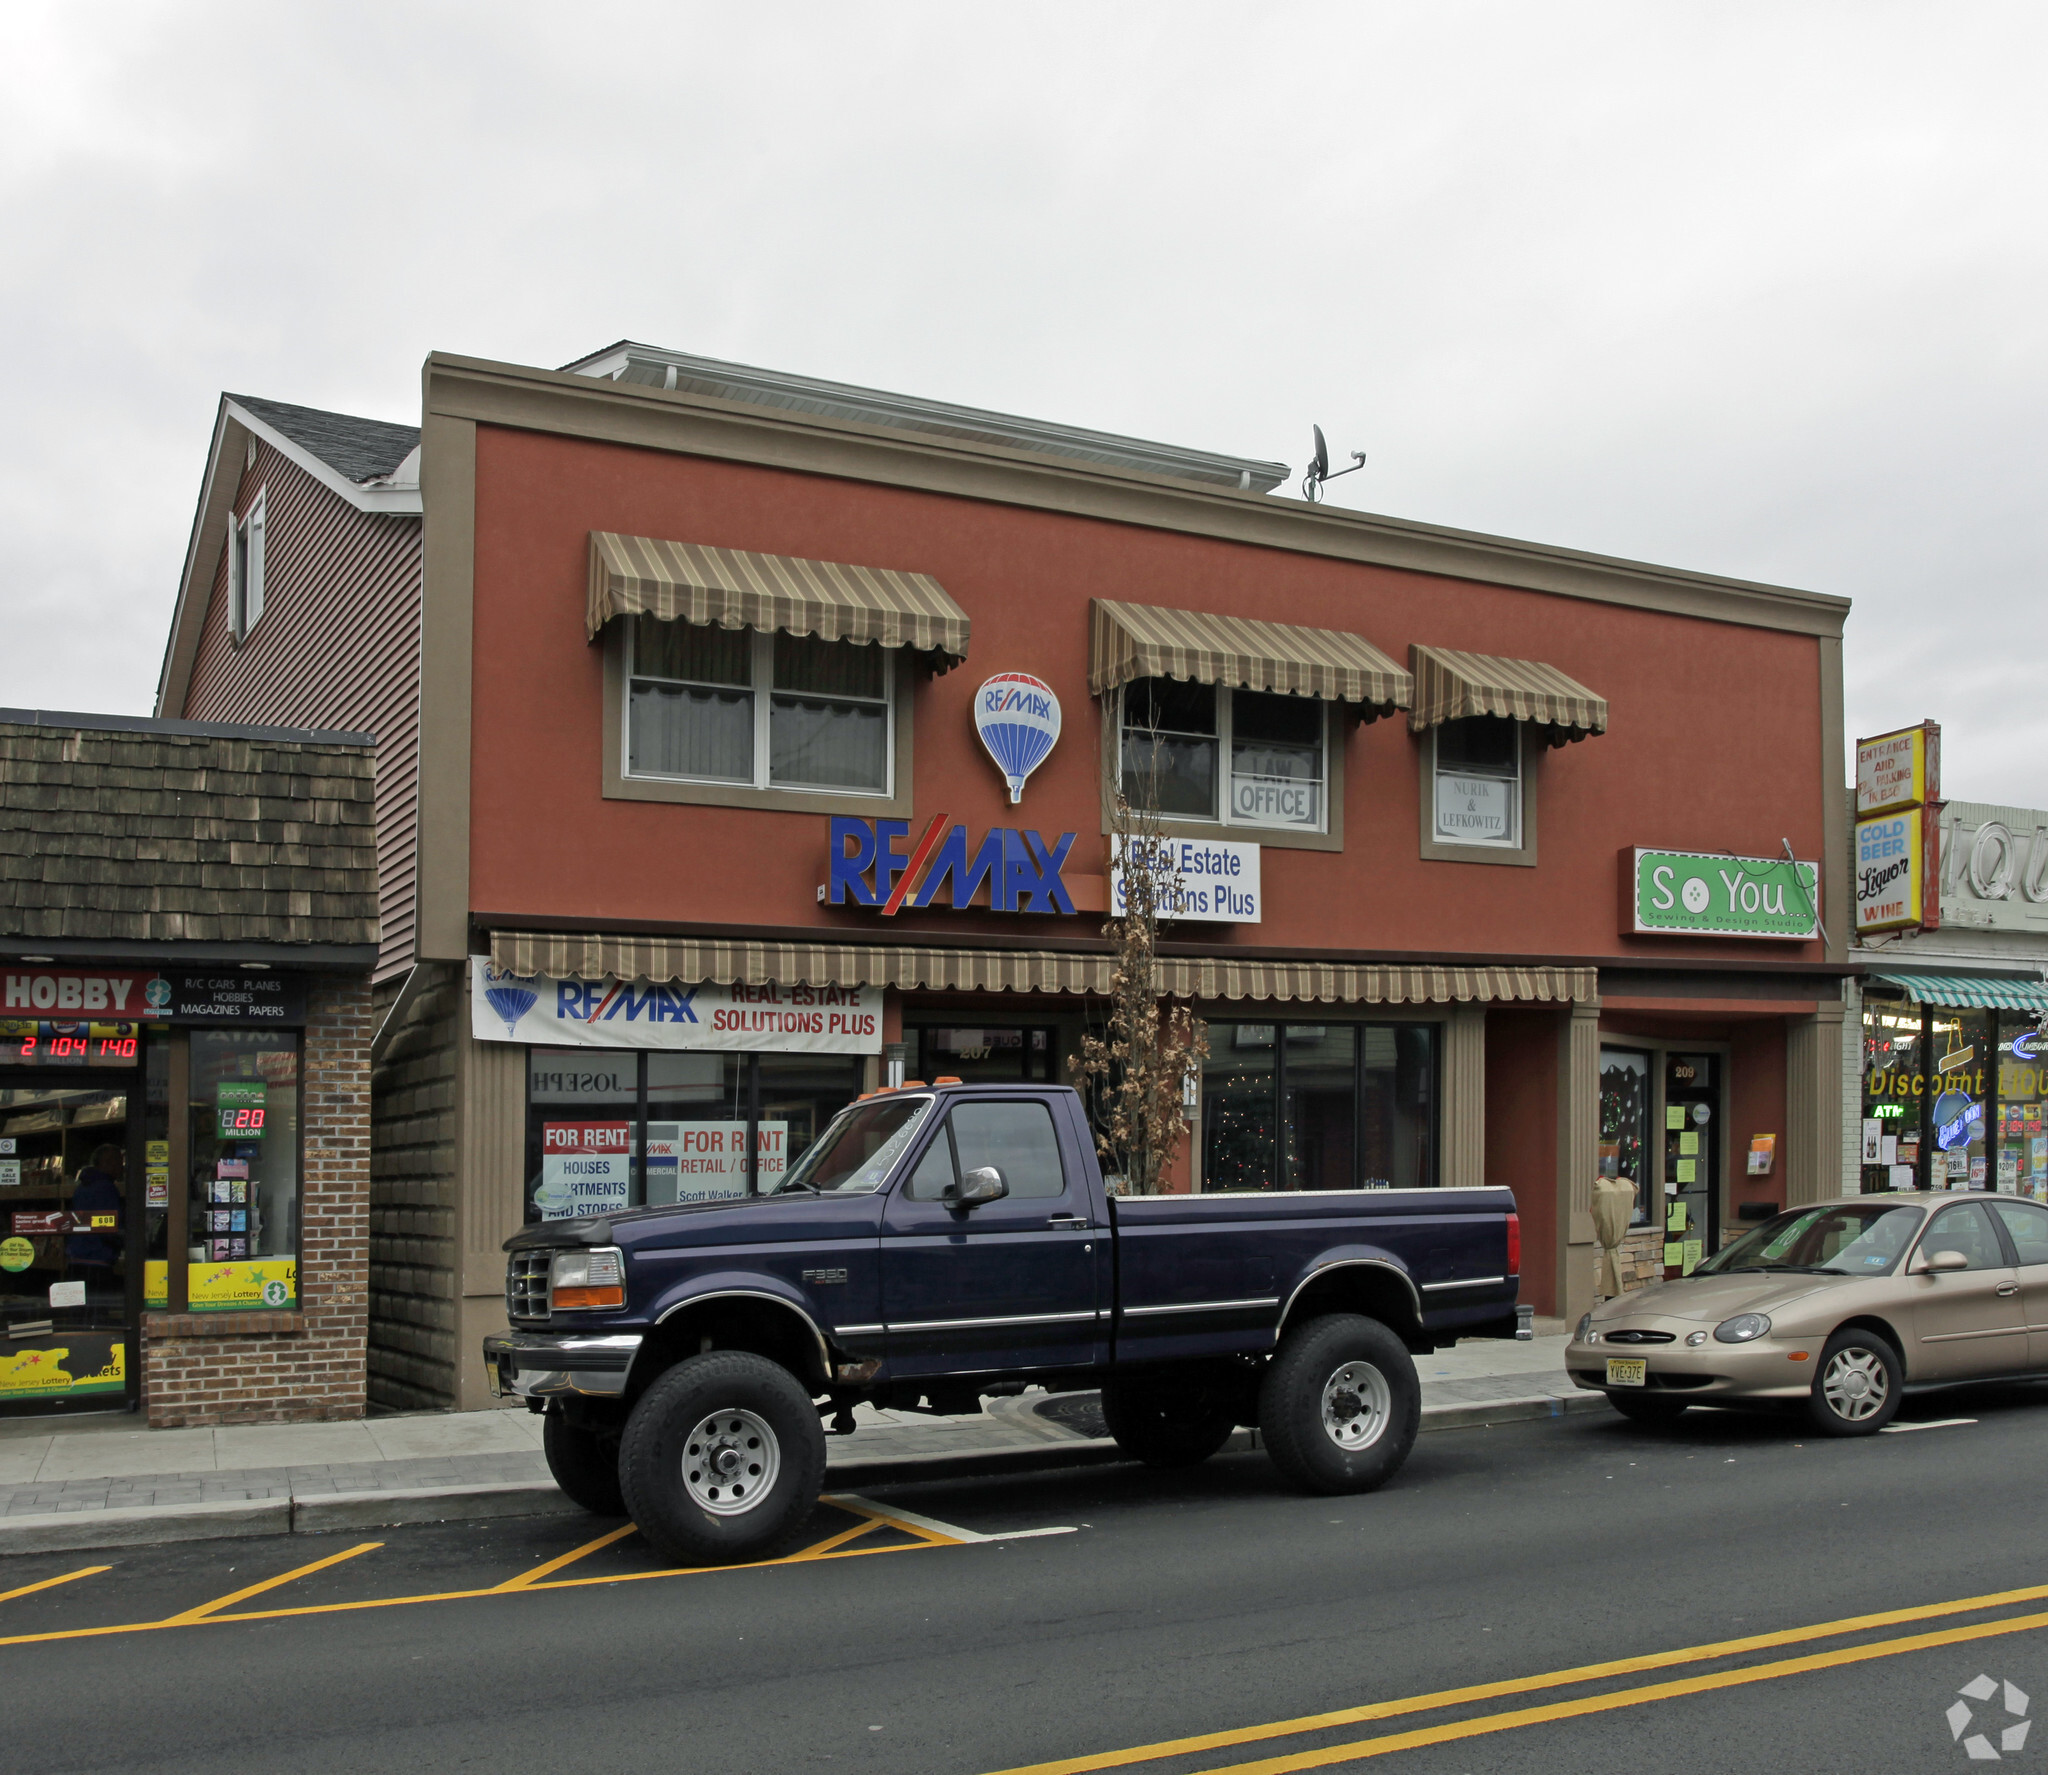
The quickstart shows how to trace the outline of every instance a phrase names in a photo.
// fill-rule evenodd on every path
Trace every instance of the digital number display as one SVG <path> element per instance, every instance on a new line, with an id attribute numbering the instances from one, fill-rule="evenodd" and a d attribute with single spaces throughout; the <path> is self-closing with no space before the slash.
<path id="1" fill-rule="evenodd" d="M 100 1023 L 0 1020 L 0 1066 L 91 1068 L 129 1068 L 138 1064 L 142 1053 L 138 1026 L 132 1023 Z"/>
<path id="2" fill-rule="evenodd" d="M 233 1079 L 219 1081 L 216 1087 L 216 1138 L 221 1142 L 258 1141 L 266 1136 L 268 1085 L 262 1080 Z"/>
<path id="3" fill-rule="evenodd" d="M 217 1138 L 223 1140 L 240 1140 L 261 1139 L 264 1135 L 267 1110 L 263 1107 L 220 1105 L 217 1111 Z"/>

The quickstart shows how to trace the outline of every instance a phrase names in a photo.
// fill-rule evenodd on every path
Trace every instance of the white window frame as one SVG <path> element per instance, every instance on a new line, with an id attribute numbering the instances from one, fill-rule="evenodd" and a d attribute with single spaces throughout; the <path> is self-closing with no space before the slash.
<path id="1" fill-rule="evenodd" d="M 1515 853 L 1528 849 L 1526 827 L 1528 760 L 1529 754 L 1524 722 L 1516 721 L 1510 724 L 1514 740 L 1514 772 L 1512 777 L 1500 777 L 1488 772 L 1467 772 L 1462 774 L 1511 784 L 1511 802 L 1508 834 L 1500 839 L 1444 833 L 1438 822 L 1438 794 L 1443 778 L 1456 774 L 1442 765 L 1436 753 L 1443 726 L 1431 729 L 1428 783 L 1425 817 L 1430 844 L 1491 853 Z"/>
<path id="2" fill-rule="evenodd" d="M 749 779 L 689 775 L 632 769 L 633 684 L 643 678 L 650 683 L 695 684 L 700 681 L 673 679 L 638 672 L 636 626 L 625 623 L 623 693 L 620 699 L 620 776 L 629 781 L 700 784 L 709 787 L 749 789 L 795 795 L 850 797 L 885 802 L 893 799 L 896 774 L 897 679 L 894 652 L 882 648 L 883 696 L 877 699 L 853 695 L 830 699 L 881 706 L 885 715 L 885 782 L 879 789 L 771 781 L 771 758 L 774 645 L 776 630 L 750 629 L 752 684 L 703 687 L 747 691 L 753 698 L 753 777 Z"/>
<path id="3" fill-rule="evenodd" d="M 1233 817 L 1231 806 L 1233 719 L 1236 686 L 1210 685 L 1217 698 L 1217 812 L 1205 816 L 1173 811 L 1160 816 L 1169 823 L 1211 826 L 1264 833 L 1329 834 L 1333 794 L 1332 741 L 1329 704 L 1312 698 L 1319 712 L 1321 762 L 1319 816 L 1315 823 L 1246 820 Z M 1117 690 L 1115 714 L 1116 758 L 1115 782 L 1120 788 L 1123 781 L 1122 750 L 1125 731 L 1125 692 L 1127 685 Z"/>
<path id="4" fill-rule="evenodd" d="M 260 489 L 246 513 L 238 519 L 230 516 L 228 543 L 228 582 L 229 623 L 232 641 L 239 647 L 264 614 L 264 536 L 267 516 L 266 490 Z"/>

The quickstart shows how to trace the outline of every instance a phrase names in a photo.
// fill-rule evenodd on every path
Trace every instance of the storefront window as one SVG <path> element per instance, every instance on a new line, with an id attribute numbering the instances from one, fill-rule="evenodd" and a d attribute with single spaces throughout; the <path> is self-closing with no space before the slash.
<path id="1" fill-rule="evenodd" d="M 2001 1192 L 2048 1199 L 2048 1087 L 2036 1017 L 2028 1013 L 1920 1005 L 1905 1000 L 1872 997 L 1866 1001 L 1862 1021 L 1861 1187 L 1866 1191 L 1920 1187 Z"/>
<path id="2" fill-rule="evenodd" d="M 1316 699 L 1156 678 L 1136 680 L 1123 690 L 1120 769 L 1124 794 L 1136 805 L 1154 805 L 1166 817 L 1322 831 L 1325 823 L 1325 705 Z"/>
<path id="3" fill-rule="evenodd" d="M 2048 1090 L 2044 1090 L 2043 1043 L 2033 1016 L 2008 1011 L 2000 1014 L 1998 1127 L 1995 1186 L 1999 1191 L 2039 1199 L 2048 1198 L 2048 1128 L 2044 1128 L 2044 1111 L 2048 1111 Z"/>
<path id="4" fill-rule="evenodd" d="M 1922 1058 L 1923 1016 L 1921 1006 L 1898 999 L 1867 999 L 1862 1018 L 1862 1123 L 1861 1186 L 1864 1193 L 1919 1187 L 1923 1183 L 1921 1119 L 1926 1078 Z M 1945 1165 L 1936 1187 L 1947 1183 Z"/>
<path id="5" fill-rule="evenodd" d="M 188 1299 L 191 1311 L 287 1309 L 296 1306 L 300 1195 L 299 1053 L 296 1034 L 272 1030 L 196 1030 L 190 1035 L 189 1170 L 187 1217 Z"/>
<path id="6" fill-rule="evenodd" d="M 909 1076 L 929 1081 L 941 1076 L 955 1076 L 966 1082 L 1056 1082 L 1057 1056 L 1053 1031 L 1047 1028 L 949 1026 L 906 1030 L 906 1042 L 911 1045 Z"/>
<path id="7" fill-rule="evenodd" d="M 1653 1211 L 1654 1181 L 1645 1166 L 1650 1107 L 1650 1056 L 1645 1052 L 1603 1046 L 1601 1053 L 1599 1173 L 1604 1177 L 1628 1179 L 1637 1186 L 1631 1224 L 1649 1225 Z"/>
<path id="8" fill-rule="evenodd" d="M 1521 739 L 1519 723 L 1498 717 L 1478 716 L 1444 722 L 1434 729 L 1435 765 L 1434 835 L 1438 842 L 1515 848 L 1521 846 Z"/>
<path id="9" fill-rule="evenodd" d="M 1206 1190 L 1396 1188 L 1428 1187 L 1435 1183 L 1437 1033 L 1434 1024 L 1216 1024 L 1208 1025 L 1210 1052 L 1202 1067 L 1202 1177 Z"/>
<path id="10" fill-rule="evenodd" d="M 1927 1024 L 1934 1075 L 1928 1123 L 1932 1134 L 1934 1171 L 1930 1179 L 1932 1186 L 1956 1189 L 1989 1188 L 1989 1143 L 1987 1087 L 1995 1075 L 1996 1012 L 1932 1007 Z"/>

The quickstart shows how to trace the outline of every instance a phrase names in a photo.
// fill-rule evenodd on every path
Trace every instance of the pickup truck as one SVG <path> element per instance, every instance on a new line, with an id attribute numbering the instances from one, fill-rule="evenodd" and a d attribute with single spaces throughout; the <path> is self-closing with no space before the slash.
<path id="1" fill-rule="evenodd" d="M 545 1455 L 564 1493 L 597 1514 L 629 1515 L 657 1551 L 695 1565 L 769 1557 L 802 1531 L 824 1482 L 828 1431 L 851 1433 L 856 1403 L 957 1415 L 978 1411 L 983 1395 L 1100 1387 L 1108 1427 L 1124 1452 L 1155 1467 L 1191 1466 L 1215 1454 L 1238 1425 L 1257 1426 L 1270 1458 L 1290 1482 L 1315 1493 L 1369 1491 L 1400 1468 L 1419 1426 L 1419 1386 L 1412 1358 L 1467 1335 L 1512 1333 L 1519 1265 L 1519 1222 L 1509 1190 L 1490 1188 L 1126 1196 L 1107 1192 L 1081 1101 L 1069 1087 L 935 1082 L 874 1092 L 841 1111 L 772 1193 L 539 1224 L 506 1241 L 508 1332 L 483 1342 L 493 1386 L 542 1412 Z"/>

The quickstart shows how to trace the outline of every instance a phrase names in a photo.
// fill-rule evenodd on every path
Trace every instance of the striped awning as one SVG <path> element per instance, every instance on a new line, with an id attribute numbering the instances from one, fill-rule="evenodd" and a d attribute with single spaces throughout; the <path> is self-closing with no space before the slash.
<path id="1" fill-rule="evenodd" d="M 492 965 L 517 975 L 565 978 L 892 988 L 896 989 L 1103 995 L 1109 990 L 1114 963 L 1111 955 L 637 937 L 628 935 L 497 932 L 491 938 Z M 1547 1003 L 1590 1002 L 1598 995 L 1595 970 L 1541 967 L 1414 967 L 1202 957 L 1161 957 L 1161 990 L 1189 1001 L 1278 1000 L 1340 1004 Z"/>
<path id="2" fill-rule="evenodd" d="M 2034 1015 L 2048 1014 L 2048 986 L 2039 979 L 1966 977 L 1924 974 L 1883 972 L 1869 977 L 1899 987 L 1914 1002 L 1931 1006 L 2008 1009 Z"/>
<path id="3" fill-rule="evenodd" d="M 1608 703 L 1557 668 L 1541 662 L 1498 657 L 1412 644 L 1410 651 L 1416 685 L 1409 722 L 1417 733 L 1447 721 L 1477 716 L 1493 716 L 1536 724 L 1546 744 L 1556 747 L 1607 730 Z"/>
<path id="4" fill-rule="evenodd" d="M 933 656 L 941 672 L 966 659 L 971 621 L 934 578 L 921 573 L 764 554 L 691 543 L 591 532 L 586 627 L 592 639 L 616 616 L 637 615 L 734 629 L 749 628 L 914 649 Z"/>
<path id="5" fill-rule="evenodd" d="M 1140 678 L 1165 677 L 1275 693 L 1288 693 L 1359 705 L 1371 719 L 1409 705 L 1413 687 L 1410 675 L 1362 637 L 1348 632 L 1301 627 L 1246 618 L 1099 600 L 1092 602 L 1090 688 L 1094 695 Z"/>

